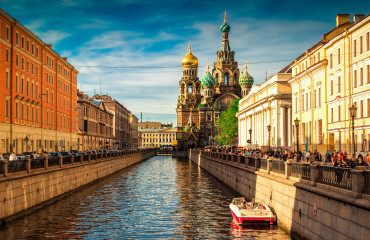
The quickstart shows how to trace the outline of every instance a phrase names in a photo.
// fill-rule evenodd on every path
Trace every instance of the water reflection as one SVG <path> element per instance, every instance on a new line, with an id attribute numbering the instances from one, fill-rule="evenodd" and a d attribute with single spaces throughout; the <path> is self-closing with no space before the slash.
<path id="1" fill-rule="evenodd" d="M 173 159 L 169 156 L 156 156 L 142 163 L 129 168 L 119 173 L 72 194 L 57 202 L 10 224 L 0 231 L 0 239 L 46 239 L 50 238 L 67 239 L 184 239 L 231 239 L 291 239 L 283 231 L 276 228 L 250 227 L 243 229 L 233 223 L 228 204 L 236 194 L 186 159 Z"/>

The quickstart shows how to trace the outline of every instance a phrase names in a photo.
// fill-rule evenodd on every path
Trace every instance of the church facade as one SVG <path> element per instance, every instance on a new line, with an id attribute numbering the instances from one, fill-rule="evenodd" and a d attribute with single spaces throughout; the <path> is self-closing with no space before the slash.
<path id="1" fill-rule="evenodd" d="M 230 46 L 228 37 L 231 27 L 227 24 L 226 11 L 224 21 L 220 29 L 223 37 L 222 41 L 221 48 L 217 53 L 217 61 L 214 62 L 212 71 L 210 71 L 209 61 L 207 64 L 205 74 L 200 81 L 198 77 L 198 59 L 194 56 L 189 41 L 188 53 L 182 60 L 183 75 L 179 83 L 180 93 L 177 106 L 177 125 L 180 131 L 184 132 L 184 139 L 185 145 L 187 140 L 192 142 L 196 141 L 198 146 L 212 145 L 216 143 L 215 138 L 218 133 L 217 121 L 221 117 L 221 113 L 227 109 L 230 103 L 239 98 L 246 96 L 253 84 L 253 78 L 247 73 L 247 64 L 245 67 L 244 73 L 239 71 L 238 63 L 235 59 L 235 53 Z M 191 128 L 191 133 L 186 132 Z"/>

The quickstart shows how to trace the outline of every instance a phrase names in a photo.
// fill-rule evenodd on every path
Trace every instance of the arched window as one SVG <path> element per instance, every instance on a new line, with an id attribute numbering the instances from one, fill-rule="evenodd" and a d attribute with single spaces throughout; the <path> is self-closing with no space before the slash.
<path id="1" fill-rule="evenodd" d="M 228 86 L 229 84 L 229 73 L 225 73 L 225 86 Z"/>
<path id="2" fill-rule="evenodd" d="M 215 77 L 216 83 L 216 85 L 219 81 L 219 74 L 217 73 Z"/>
<path id="3" fill-rule="evenodd" d="M 184 85 L 182 84 L 180 88 L 180 94 L 184 94 Z"/>
<path id="4" fill-rule="evenodd" d="M 234 77 L 234 84 L 237 83 L 237 74 L 235 72 Z"/>
<path id="5" fill-rule="evenodd" d="M 193 92 L 193 88 L 192 84 L 189 84 L 188 87 L 188 94 L 192 94 Z"/>

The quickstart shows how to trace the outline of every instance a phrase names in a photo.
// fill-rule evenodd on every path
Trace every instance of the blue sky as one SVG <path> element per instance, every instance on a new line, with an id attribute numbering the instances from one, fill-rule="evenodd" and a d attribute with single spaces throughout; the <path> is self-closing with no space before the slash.
<path id="1" fill-rule="evenodd" d="M 178 84 L 182 74 L 181 67 L 181 59 L 186 53 L 189 36 L 191 36 L 193 52 L 199 59 L 199 79 L 203 75 L 207 59 L 212 63 L 216 60 L 216 51 L 221 47 L 222 35 L 218 28 L 222 23 L 225 9 L 227 10 L 228 22 L 231 27 L 229 38 L 231 47 L 234 50 L 240 69 L 248 57 L 248 70 L 258 84 L 264 82 L 266 71 L 269 77 L 281 69 L 307 49 L 319 41 L 323 34 L 335 27 L 335 16 L 339 13 L 350 13 L 352 22 L 354 14 L 370 14 L 370 5 L 368 1 L 357 1 L 353 4 L 346 1 L 273 1 L 269 0 L 219 1 L 145 0 L 53 0 L 0 0 L 0 7 L 27 27 L 45 42 L 53 45 L 53 49 L 64 57 L 81 72 L 78 77 L 78 87 L 90 95 L 100 92 L 100 78 L 103 95 L 107 93 L 127 107 L 140 118 L 140 112 L 143 112 L 143 120 L 169 122 L 177 123 L 175 110 L 179 91 Z"/>

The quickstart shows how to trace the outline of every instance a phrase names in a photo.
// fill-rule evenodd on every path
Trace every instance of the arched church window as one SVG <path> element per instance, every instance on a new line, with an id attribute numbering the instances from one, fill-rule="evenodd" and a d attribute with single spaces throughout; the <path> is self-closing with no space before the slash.
<path id="1" fill-rule="evenodd" d="M 225 73 L 225 86 L 228 86 L 229 84 L 229 73 Z"/>
<path id="2" fill-rule="evenodd" d="M 192 84 L 189 84 L 188 87 L 188 94 L 192 94 L 193 92 L 193 88 Z"/>

